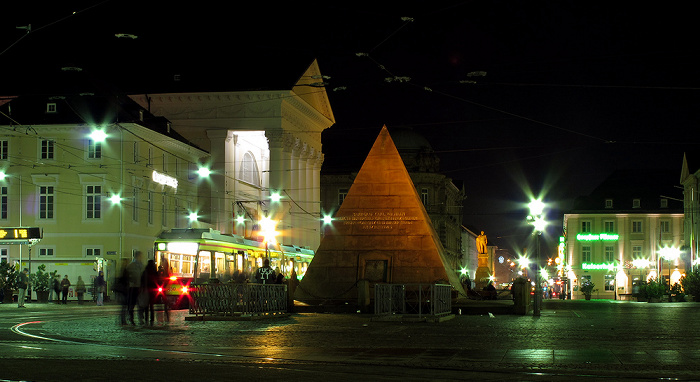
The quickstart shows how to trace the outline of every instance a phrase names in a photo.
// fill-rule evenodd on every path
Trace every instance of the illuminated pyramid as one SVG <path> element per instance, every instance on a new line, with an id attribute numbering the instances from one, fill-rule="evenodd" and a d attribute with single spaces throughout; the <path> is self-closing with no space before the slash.
<path id="1" fill-rule="evenodd" d="M 449 283 L 462 292 L 458 277 L 453 270 L 448 268 L 442 245 L 387 128 L 383 127 L 335 217 L 331 225 L 325 226 L 323 239 L 304 277 L 296 290 L 295 298 L 301 301 L 316 302 L 344 301 L 355 302 L 358 294 L 357 280 L 369 280 L 371 292 L 375 283 Z"/>

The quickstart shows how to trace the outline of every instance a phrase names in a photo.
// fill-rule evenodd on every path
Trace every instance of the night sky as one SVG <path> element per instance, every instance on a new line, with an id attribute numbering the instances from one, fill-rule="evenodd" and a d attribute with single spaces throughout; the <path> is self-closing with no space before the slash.
<path id="1" fill-rule="evenodd" d="M 0 18 L 0 69 L 4 70 L 0 93 L 9 93 L 23 85 L 51 80 L 64 65 L 83 67 L 97 78 L 124 86 L 131 81 L 145 86 L 171 73 L 189 73 L 192 82 L 208 85 L 199 90 L 217 90 L 210 84 L 244 84 L 239 73 L 252 65 L 258 75 L 244 77 L 264 83 L 288 75 L 284 68 L 298 70 L 291 62 L 308 64 L 315 57 L 327 78 L 327 89 L 337 124 L 323 133 L 324 172 L 357 171 L 381 128 L 410 127 L 427 138 L 441 159 L 441 171 L 465 188 L 464 224 L 471 229 L 486 231 L 490 244 L 521 249 L 530 229 L 524 224 L 525 204 L 531 196 L 542 196 L 551 207 L 549 235 L 558 237 L 562 212 L 568 210 L 574 197 L 587 194 L 617 168 L 665 168 L 680 174 L 683 153 L 697 151 L 700 95 L 698 27 L 695 14 L 682 2 L 582 1 L 507 2 L 503 1 L 427 2 L 405 5 L 378 5 L 374 2 L 352 2 L 347 5 L 319 2 L 225 6 L 209 0 L 178 5 L 164 1 L 140 2 L 128 0 L 96 2 L 66 1 L 4 9 Z M 32 33 L 15 28 L 31 23 Z M 134 35 L 138 38 L 114 37 L 117 33 Z"/>

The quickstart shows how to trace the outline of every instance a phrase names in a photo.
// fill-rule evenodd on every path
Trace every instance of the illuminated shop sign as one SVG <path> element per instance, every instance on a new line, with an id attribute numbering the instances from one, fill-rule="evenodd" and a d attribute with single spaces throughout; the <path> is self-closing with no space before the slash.
<path id="1" fill-rule="evenodd" d="M 173 188 L 177 188 L 178 186 L 178 182 L 176 178 L 163 174 L 156 172 L 158 171 L 153 171 L 152 174 L 152 180 L 157 183 L 169 186 Z"/>
<path id="2" fill-rule="evenodd" d="M 585 270 L 607 270 L 611 271 L 615 269 L 615 265 L 611 263 L 582 263 L 582 269 Z"/>
<path id="3" fill-rule="evenodd" d="M 614 233 L 602 233 L 598 234 L 588 233 L 581 233 L 576 235 L 577 241 L 616 241 L 619 239 L 619 235 Z"/>

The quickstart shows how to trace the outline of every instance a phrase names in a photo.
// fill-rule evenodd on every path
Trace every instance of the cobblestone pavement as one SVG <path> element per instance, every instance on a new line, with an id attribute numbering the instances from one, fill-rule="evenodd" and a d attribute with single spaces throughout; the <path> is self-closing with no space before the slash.
<path id="1" fill-rule="evenodd" d="M 248 321 L 185 321 L 186 311 L 174 311 L 170 322 L 149 326 L 121 326 L 116 323 L 116 307 L 103 307 L 111 310 L 111 314 L 87 318 L 80 313 L 101 309 L 93 306 L 60 307 L 67 314 L 58 319 L 41 320 L 43 308 L 31 303 L 25 313 L 40 322 L 23 326 L 25 333 L 53 338 L 58 352 L 51 355 L 40 354 L 41 358 L 137 362 L 156 358 L 161 361 L 192 361 L 244 365 L 293 365 L 298 369 L 303 363 L 304 369 L 319 370 L 335 364 L 335 371 L 360 365 L 364 371 L 377 369 L 377 378 L 393 368 L 413 371 L 407 380 L 452 379 L 452 373 L 463 377 L 474 375 L 491 380 L 625 379 L 630 380 L 673 378 L 680 380 L 700 380 L 700 329 L 696 324 L 700 315 L 700 303 L 641 303 L 600 300 L 588 301 L 552 301 L 545 301 L 541 317 L 508 315 L 460 315 L 441 323 L 373 321 L 371 315 L 351 314 L 298 313 L 287 317 Z M 32 359 L 31 351 L 25 350 L 9 354 L 0 350 L 4 358 Z M 97 353 L 90 345 L 102 346 Z M 46 312 L 60 308 L 47 307 Z M 397 378 L 403 374 L 391 371 Z M 9 310 L 2 306 L 1 314 Z"/>

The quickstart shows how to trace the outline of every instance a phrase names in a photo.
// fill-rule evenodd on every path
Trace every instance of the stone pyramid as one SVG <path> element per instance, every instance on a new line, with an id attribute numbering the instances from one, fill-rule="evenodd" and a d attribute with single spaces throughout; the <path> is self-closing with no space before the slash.
<path id="1" fill-rule="evenodd" d="M 448 268 L 442 245 L 386 126 L 384 125 L 336 215 L 332 224 L 324 226 L 324 236 L 313 260 L 295 292 L 295 299 L 308 302 L 353 301 L 358 297 L 357 282 L 363 279 L 369 280 L 371 292 L 375 283 L 450 283 L 459 291 L 463 291 L 456 272 Z"/>

